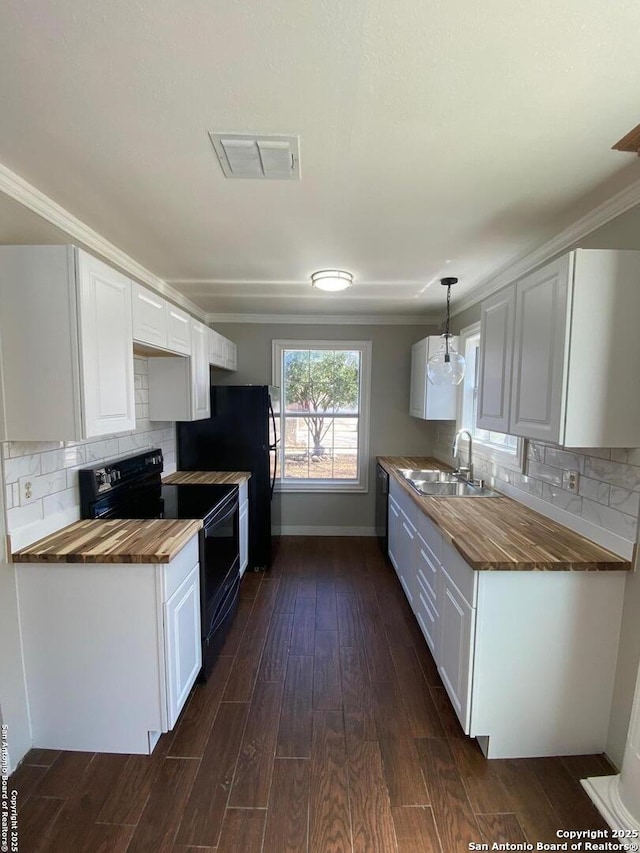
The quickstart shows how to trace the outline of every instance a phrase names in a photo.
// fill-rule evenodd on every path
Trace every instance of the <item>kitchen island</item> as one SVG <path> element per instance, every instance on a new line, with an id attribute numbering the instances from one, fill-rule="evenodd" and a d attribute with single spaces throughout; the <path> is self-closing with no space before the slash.
<path id="1" fill-rule="evenodd" d="M 611 704 L 626 573 L 631 569 L 631 563 L 507 497 L 486 498 L 426 497 L 419 495 L 397 471 L 401 468 L 448 468 L 432 458 L 377 457 L 389 475 L 389 556 L 437 665 L 438 670 L 465 733 L 477 738 L 487 757 L 523 757 L 600 752 L 604 750 Z"/>

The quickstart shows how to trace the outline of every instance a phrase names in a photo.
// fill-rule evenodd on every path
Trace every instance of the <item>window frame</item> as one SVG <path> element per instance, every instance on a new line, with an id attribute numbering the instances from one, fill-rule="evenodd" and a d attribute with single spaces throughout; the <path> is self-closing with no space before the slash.
<path id="1" fill-rule="evenodd" d="M 524 472 L 526 452 L 526 440 L 518 436 L 514 436 L 517 440 L 515 452 L 511 453 L 486 442 L 475 434 L 477 427 L 475 423 L 469 424 L 469 383 L 472 375 L 467 366 L 458 401 L 458 407 L 456 421 L 456 430 L 468 429 L 473 437 L 473 455 L 514 471 Z M 459 333 L 459 352 L 466 358 L 467 345 L 470 339 L 481 335 L 481 325 L 479 321 L 462 329 Z M 468 440 L 465 435 L 460 437 L 460 446 L 468 453 Z"/>
<path id="2" fill-rule="evenodd" d="M 272 343 L 272 371 L 273 383 L 280 388 L 280 411 L 275 415 L 279 418 L 281 439 L 278 454 L 278 464 L 280 476 L 276 482 L 275 489 L 280 492 L 315 493 L 368 493 L 369 471 L 369 453 L 372 341 L 308 340 L 274 339 Z M 284 445 L 282 440 L 285 433 L 284 426 L 284 390 L 282 386 L 282 369 L 283 351 L 296 349 L 307 350 L 356 350 L 360 352 L 360 394 L 358 418 L 358 479 L 351 481 L 345 481 L 326 479 L 284 479 L 282 475 L 284 471 Z"/>

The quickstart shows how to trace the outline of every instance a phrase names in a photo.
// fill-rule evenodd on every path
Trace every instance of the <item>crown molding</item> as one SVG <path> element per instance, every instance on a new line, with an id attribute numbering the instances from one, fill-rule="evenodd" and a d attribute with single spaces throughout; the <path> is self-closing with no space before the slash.
<path id="1" fill-rule="evenodd" d="M 103 258 L 126 273 L 201 320 L 205 319 L 205 312 L 159 277 L 152 273 L 130 256 L 121 250 L 38 189 L 0 163 L 0 191 L 64 232 L 74 241 Z"/>
<path id="2" fill-rule="evenodd" d="M 499 267 L 479 281 L 468 295 L 452 306 L 452 317 L 473 305 L 567 250 L 578 241 L 623 213 L 640 204 L 640 178 L 599 205 L 562 231 L 555 237 L 521 255 L 513 261 Z"/>
<path id="3" fill-rule="evenodd" d="M 207 324 L 222 324 L 226 323 L 249 324 L 262 324 L 351 325 L 437 325 L 439 321 L 436 317 L 420 315 L 358 315 L 354 316 L 346 315 L 292 315 L 278 314 L 208 313 L 205 320 Z"/>

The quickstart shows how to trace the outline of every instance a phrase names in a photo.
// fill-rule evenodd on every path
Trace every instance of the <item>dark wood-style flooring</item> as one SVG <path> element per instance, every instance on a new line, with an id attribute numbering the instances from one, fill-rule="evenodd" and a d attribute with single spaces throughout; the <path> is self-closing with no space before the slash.
<path id="1" fill-rule="evenodd" d="M 607 828 L 578 783 L 580 778 L 614 772 L 603 756 L 486 761 L 475 743 L 463 735 L 429 653 L 393 571 L 382 558 L 373 538 L 283 538 L 276 564 L 267 575 L 245 575 L 239 612 L 211 680 L 194 689 L 174 731 L 162 737 L 152 757 L 32 750 L 9 782 L 19 793 L 20 853 L 79 853 L 293 853 L 365 853 L 455 853 L 469 850 L 470 842 L 557 842 L 557 829 Z"/>

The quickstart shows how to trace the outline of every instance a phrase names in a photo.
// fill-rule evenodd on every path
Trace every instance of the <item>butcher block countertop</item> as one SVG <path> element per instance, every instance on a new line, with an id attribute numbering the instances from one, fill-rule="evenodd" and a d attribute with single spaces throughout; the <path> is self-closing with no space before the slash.
<path id="1" fill-rule="evenodd" d="M 76 522 L 12 554 L 13 563 L 169 563 L 202 527 L 202 520 L 180 520 L 156 519 L 152 520 L 85 520 Z"/>
<path id="2" fill-rule="evenodd" d="M 250 472 L 235 471 L 231 472 L 199 471 L 178 471 L 163 477 L 162 484 L 173 485 L 204 485 L 227 484 L 235 484 L 239 485 L 249 480 L 251 476 Z"/>
<path id="3" fill-rule="evenodd" d="M 632 569 L 632 563 L 580 535 L 506 496 L 495 498 L 433 497 L 420 496 L 396 470 L 402 468 L 452 470 L 449 466 L 429 457 L 395 457 L 376 457 L 381 466 L 394 478 L 417 505 L 437 526 L 470 566 L 477 570 L 526 571 L 628 571 Z"/>

